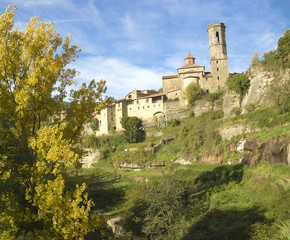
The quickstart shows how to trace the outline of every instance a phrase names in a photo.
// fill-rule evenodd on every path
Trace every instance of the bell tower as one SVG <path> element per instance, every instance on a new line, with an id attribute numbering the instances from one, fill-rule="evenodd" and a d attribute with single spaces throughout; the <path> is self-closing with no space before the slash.
<path id="1" fill-rule="evenodd" d="M 227 78 L 229 74 L 229 70 L 227 52 L 226 40 L 226 36 L 225 32 L 226 28 L 225 24 L 221 22 L 217 22 L 219 23 L 213 23 L 209 25 L 207 30 L 209 39 L 210 62 L 211 68 L 211 73 L 216 86 L 216 90 L 222 89 L 224 86 Z"/>

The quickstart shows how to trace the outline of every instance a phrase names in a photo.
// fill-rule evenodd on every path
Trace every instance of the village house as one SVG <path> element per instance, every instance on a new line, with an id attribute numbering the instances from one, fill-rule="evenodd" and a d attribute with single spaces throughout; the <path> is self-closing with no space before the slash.
<path id="1" fill-rule="evenodd" d="M 169 112 L 173 109 L 167 104 L 175 100 L 175 108 L 182 108 L 187 106 L 187 102 L 184 97 L 184 92 L 187 86 L 191 83 L 199 84 L 205 93 L 210 93 L 215 92 L 224 88 L 226 80 L 229 74 L 229 70 L 227 52 L 225 28 L 226 28 L 224 23 L 218 22 L 209 25 L 207 30 L 209 39 L 209 45 L 211 72 L 206 72 L 204 66 L 196 65 L 195 58 L 190 52 L 185 59 L 185 65 L 177 69 L 177 75 L 162 76 L 162 82 L 163 92 L 158 92 L 154 90 L 134 90 L 121 99 L 115 101 L 104 109 L 96 117 L 99 121 L 99 129 L 96 134 L 99 135 L 107 134 L 113 129 L 118 132 L 123 130 L 120 122 L 123 117 L 128 117 L 135 116 L 142 119 L 144 127 L 146 127 L 162 125 L 166 121 L 167 115 L 173 114 Z"/>

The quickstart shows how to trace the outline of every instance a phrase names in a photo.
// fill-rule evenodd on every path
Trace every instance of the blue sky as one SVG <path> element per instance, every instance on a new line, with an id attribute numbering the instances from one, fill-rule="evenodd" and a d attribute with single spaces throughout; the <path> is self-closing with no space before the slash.
<path id="1" fill-rule="evenodd" d="M 206 71 L 210 71 L 207 26 L 214 22 L 224 22 L 226 26 L 226 35 L 230 72 L 241 72 L 247 70 L 254 52 L 258 50 L 261 54 L 277 47 L 277 41 L 290 26 L 290 0 L 284 0 L 197 0 L 13 0 L 0 0 L 1 15 L 9 4 L 15 4 L 18 8 L 15 18 L 16 27 L 24 28 L 30 17 L 40 16 L 42 21 L 51 22 L 55 25 L 56 31 L 64 37 L 71 32 L 73 43 L 77 43 L 82 50 L 79 58 L 72 66 L 82 73 L 77 79 L 81 82 L 88 82 L 92 79 L 103 79 L 107 81 L 107 95 L 120 99 L 133 89 L 159 89 L 162 85 L 162 76 L 176 74 L 176 69 L 184 65 L 184 59 L 190 51 L 196 59 L 196 63 L 206 67 Z"/>

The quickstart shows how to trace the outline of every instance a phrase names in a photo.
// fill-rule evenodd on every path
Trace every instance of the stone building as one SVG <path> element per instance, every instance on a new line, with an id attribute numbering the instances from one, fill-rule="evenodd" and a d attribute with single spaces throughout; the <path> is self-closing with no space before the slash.
<path id="1" fill-rule="evenodd" d="M 98 115 L 96 116 L 99 120 L 100 126 L 97 135 L 108 134 L 110 130 L 120 131 L 123 130 L 120 121 L 123 117 L 135 116 L 141 118 L 145 127 L 160 125 L 166 120 L 167 116 L 176 114 L 176 108 L 183 108 L 187 106 L 187 102 L 184 98 L 184 92 L 187 86 L 191 83 L 199 84 L 205 93 L 210 93 L 215 92 L 224 88 L 226 80 L 229 74 L 229 70 L 227 52 L 226 37 L 225 30 L 226 28 L 224 23 L 219 22 L 210 24 L 207 29 L 209 40 L 209 45 L 211 72 L 206 72 L 204 66 L 196 65 L 195 58 L 190 52 L 185 59 L 185 65 L 177 69 L 177 75 L 162 76 L 162 80 L 163 92 L 159 92 L 152 90 L 135 90 L 126 95 L 124 98 L 115 101 L 105 109 Z M 171 104 L 173 99 L 174 103 L 173 105 Z"/>
<path id="2" fill-rule="evenodd" d="M 183 94 L 186 88 L 190 83 L 194 83 L 199 84 L 205 93 L 210 93 L 215 92 L 224 88 L 226 80 L 229 74 L 228 60 L 227 53 L 225 31 L 225 23 L 214 23 L 209 25 L 207 30 L 208 32 L 209 42 L 210 58 L 211 72 L 205 72 L 205 67 L 195 64 L 195 58 L 189 53 L 185 60 L 185 65 L 177 69 L 177 75 L 164 76 L 162 77 L 163 91 L 166 96 L 170 99 L 174 99 L 178 98 L 183 106 L 187 104 L 184 99 Z"/>

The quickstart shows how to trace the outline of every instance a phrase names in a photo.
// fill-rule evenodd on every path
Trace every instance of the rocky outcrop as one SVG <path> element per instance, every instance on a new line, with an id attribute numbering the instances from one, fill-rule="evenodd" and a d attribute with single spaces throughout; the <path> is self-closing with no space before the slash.
<path id="1" fill-rule="evenodd" d="M 161 139 L 159 144 L 153 147 L 152 152 L 153 154 L 159 151 L 162 146 L 174 140 L 174 138 L 169 138 L 165 139 Z"/>
<path id="2" fill-rule="evenodd" d="M 273 73 L 271 73 L 263 71 L 259 68 L 255 68 L 251 67 L 250 86 L 248 92 L 244 98 L 241 105 L 242 109 L 242 113 L 247 113 L 246 106 L 250 104 L 261 105 L 267 101 L 267 89 L 270 84 L 271 84 L 275 77 Z"/>
<path id="3" fill-rule="evenodd" d="M 225 94 L 224 96 L 222 108 L 223 108 L 224 116 L 225 117 L 229 117 L 233 116 L 233 114 L 232 112 L 234 108 L 239 108 L 239 95 L 237 93 L 228 90 Z"/>
<path id="4" fill-rule="evenodd" d="M 97 163 L 99 161 L 100 157 L 100 153 L 98 149 L 86 149 L 87 152 L 81 161 L 82 167 L 85 168 L 89 168 L 93 167 L 92 163 Z"/>
<path id="5" fill-rule="evenodd" d="M 255 142 L 246 141 L 244 145 L 244 149 L 245 153 L 242 159 L 241 158 L 241 162 L 250 166 L 254 166 L 258 163 L 262 162 L 277 163 L 284 163 L 290 166 L 290 160 L 289 162 L 290 156 L 289 157 L 290 153 L 289 147 L 290 149 L 290 143 L 289 138 L 280 138 L 276 139 L 273 139 L 267 142 L 260 145 L 259 145 Z"/>
<path id="6" fill-rule="evenodd" d="M 234 125 L 220 128 L 219 133 L 223 139 L 225 139 L 229 140 L 233 137 L 239 135 L 243 133 L 247 133 L 259 130 L 257 129 L 255 129 L 248 125 L 244 124 L 238 124 Z"/>

